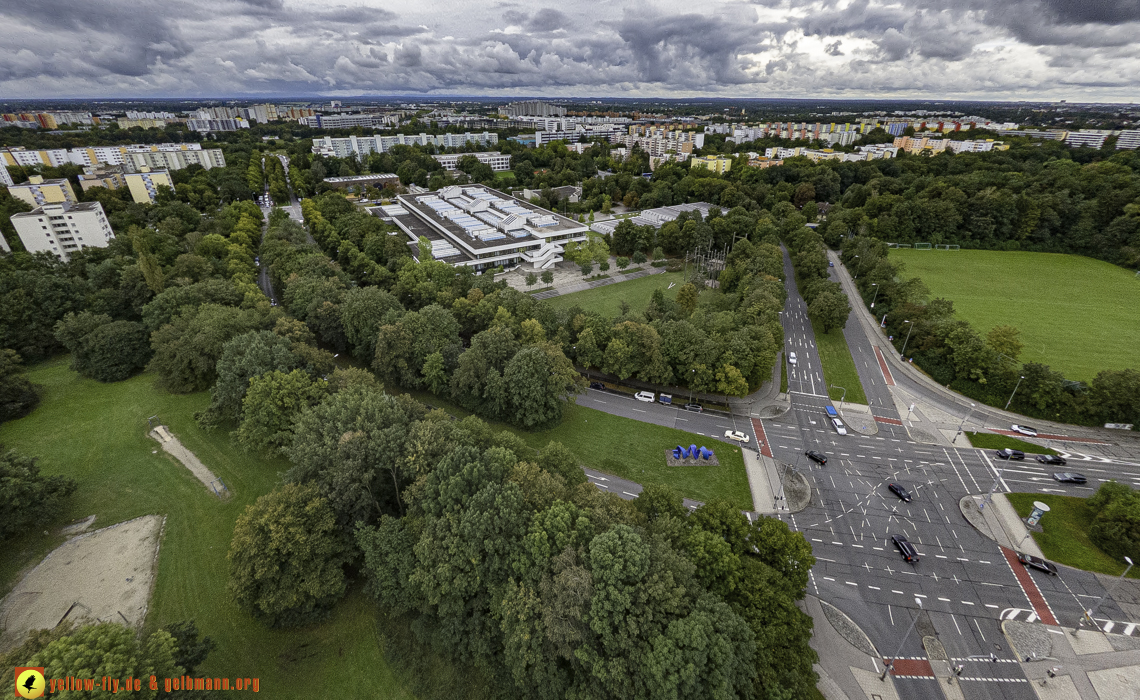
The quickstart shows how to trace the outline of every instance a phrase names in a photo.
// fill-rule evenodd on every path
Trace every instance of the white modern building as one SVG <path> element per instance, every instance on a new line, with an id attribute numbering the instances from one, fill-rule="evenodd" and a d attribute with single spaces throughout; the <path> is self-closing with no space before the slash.
<path id="1" fill-rule="evenodd" d="M 394 223 L 408 238 L 414 256 L 419 257 L 418 241 L 421 236 L 431 241 L 433 258 L 457 266 L 469 266 L 478 271 L 496 267 L 529 263 L 536 269 L 551 267 L 562 260 L 567 242 L 585 240 L 589 232 L 585 225 L 482 185 L 450 186 L 435 192 L 398 195 L 398 204 L 371 208 L 369 212 Z"/>
<path id="2" fill-rule="evenodd" d="M 1088 147 L 1097 149 L 1101 148 L 1111 132 L 1103 130 L 1083 130 L 1075 132 L 1068 132 L 1064 140 L 1067 145 L 1075 147 Z"/>
<path id="3" fill-rule="evenodd" d="M 46 204 L 26 213 L 11 215 L 11 221 L 28 253 L 49 252 L 66 261 L 78 250 L 88 247 L 106 247 L 115 236 L 99 202 Z"/>
<path id="4" fill-rule="evenodd" d="M 1116 145 L 1116 149 L 1127 149 L 1131 150 L 1140 148 L 1140 130 L 1125 130 L 1120 132 Z"/>
<path id="5" fill-rule="evenodd" d="M 437 155 L 433 156 L 448 172 L 453 172 L 457 170 L 459 160 L 466 156 L 474 156 L 481 162 L 490 165 L 493 171 L 499 172 L 510 170 L 510 155 L 497 152 L 478 152 L 476 153 L 458 153 Z"/>
<path id="6" fill-rule="evenodd" d="M 491 132 L 457 134 L 453 133 L 434 135 L 423 133 L 416 135 L 401 134 L 381 136 L 324 137 L 313 139 L 312 152 L 321 155 L 345 158 L 353 156 L 363 158 L 372 152 L 383 153 L 398 145 L 432 145 L 449 148 L 462 147 L 469 143 L 475 143 L 482 147 L 493 146 L 498 143 L 498 134 Z"/>
<path id="7" fill-rule="evenodd" d="M 709 211 L 715 206 L 704 202 L 696 202 L 656 208 L 642 211 L 635 217 L 628 219 L 609 219 L 594 223 L 590 227 L 594 232 L 604 235 L 612 235 L 621 221 L 626 220 L 637 226 L 643 226 L 647 225 L 659 228 L 668 222 L 676 220 L 683 212 L 698 211 L 703 219 L 708 219 Z"/>

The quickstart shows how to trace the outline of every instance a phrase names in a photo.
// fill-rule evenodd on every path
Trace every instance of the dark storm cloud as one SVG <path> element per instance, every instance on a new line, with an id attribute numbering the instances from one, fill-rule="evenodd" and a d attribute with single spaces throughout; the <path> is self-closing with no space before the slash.
<path id="1" fill-rule="evenodd" d="M 1012 90 L 1051 90 L 1061 83 L 1116 90 L 1140 84 L 1140 0 L 758 0 L 749 5 L 730 0 L 655 0 L 655 4 L 564 0 L 551 4 L 424 3 L 420 0 L 354 0 L 383 6 L 317 4 L 300 0 L 204 0 L 180 4 L 130 3 L 125 0 L 49 0 L 40 4 L 10 1 L 1 5 L 0 94 L 51 96 L 64 86 L 78 94 L 229 94 L 249 91 L 304 92 L 328 90 L 348 94 L 391 91 L 508 91 L 619 94 L 623 93 L 818 94 L 912 91 L 1007 94 Z"/>

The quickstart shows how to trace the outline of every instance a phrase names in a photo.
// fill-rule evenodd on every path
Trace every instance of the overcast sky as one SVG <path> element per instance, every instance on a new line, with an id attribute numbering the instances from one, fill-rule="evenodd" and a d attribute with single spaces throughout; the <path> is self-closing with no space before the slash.
<path id="1" fill-rule="evenodd" d="M 348 6 L 290 0 L 199 1 L 115 0 L 10 0 L 0 4 L 0 96 L 29 97 L 429 94 L 586 96 L 859 97 L 1023 99 L 1045 98 L 1075 101 L 1140 101 L 1140 0 L 715 0 L 669 0 L 653 3 L 570 0 L 526 2 L 411 0 L 364 0 Z"/>

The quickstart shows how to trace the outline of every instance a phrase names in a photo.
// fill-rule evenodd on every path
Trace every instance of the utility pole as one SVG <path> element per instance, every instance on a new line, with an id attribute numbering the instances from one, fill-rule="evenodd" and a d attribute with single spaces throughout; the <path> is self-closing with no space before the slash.
<path id="1" fill-rule="evenodd" d="M 1023 374 L 1019 379 L 1012 393 L 1011 394 L 1010 398 L 1005 406 L 1004 410 L 1008 410 L 1008 408 L 1020 384 L 1020 381 L 1024 379 Z"/>

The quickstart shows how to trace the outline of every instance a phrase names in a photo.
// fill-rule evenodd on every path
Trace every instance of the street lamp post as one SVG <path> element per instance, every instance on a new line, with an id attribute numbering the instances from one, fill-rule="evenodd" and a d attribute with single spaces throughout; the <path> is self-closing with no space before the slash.
<path id="1" fill-rule="evenodd" d="M 861 259 L 859 255 L 854 255 L 854 258 L 859 259 L 860 259 L 860 262 L 858 266 L 857 265 L 857 270 L 854 279 L 857 280 L 859 273 L 861 270 Z"/>
<path id="2" fill-rule="evenodd" d="M 693 383 L 695 380 L 695 376 L 691 376 L 689 383 L 690 385 L 690 404 L 694 403 L 693 402 Z M 695 369 L 691 369 L 691 375 L 695 375 Z"/>
<path id="3" fill-rule="evenodd" d="M 979 511 L 984 510 L 987 505 L 991 502 L 993 494 L 998 487 L 1002 475 L 1004 471 L 1004 467 L 998 470 L 995 476 L 994 481 L 985 497 L 978 507 Z"/>
<path id="4" fill-rule="evenodd" d="M 880 679 L 881 681 L 885 681 L 886 676 L 893 670 L 893 666 L 902 650 L 909 635 L 915 626 L 919 615 L 916 615 L 902 640 L 895 654 L 886 665 Z M 915 601 L 921 612 L 922 604 L 921 599 L 916 597 Z"/>
<path id="5" fill-rule="evenodd" d="M 972 412 L 976 406 L 974 403 L 969 404 L 971 407 L 967 414 L 963 418 L 957 431 L 957 435 L 961 435 L 963 428 L 965 422 L 972 413 Z"/>
<path id="6" fill-rule="evenodd" d="M 1023 374 L 1019 379 L 1011 395 L 1009 400 L 1008 400 L 1004 410 L 1008 410 L 1008 408 L 1020 384 L 1020 381 L 1024 379 Z"/>
<path id="7" fill-rule="evenodd" d="M 913 324 L 908 320 L 904 320 L 904 324 L 910 324 L 908 329 L 908 333 L 901 352 L 901 357 L 905 359 L 905 349 L 909 341 L 909 336 L 913 328 Z"/>
<path id="8" fill-rule="evenodd" d="M 873 309 L 875 304 L 875 300 L 877 299 L 877 294 L 879 290 L 876 288 L 878 287 L 877 283 L 872 283 L 872 287 L 876 287 L 875 295 L 874 293 L 872 304 L 871 302 L 870 308 Z"/>
<path id="9" fill-rule="evenodd" d="M 834 385 L 831 385 L 831 388 L 840 388 L 843 392 L 839 409 L 841 412 L 845 399 L 846 388 Z"/>
<path id="10" fill-rule="evenodd" d="M 1085 616 L 1095 627 L 1096 625 L 1092 618 L 1098 610 L 1100 605 L 1104 602 L 1109 595 L 1110 592 L 1107 588 L 1106 591 L 1092 608 L 1085 612 Z M 1123 559 L 1129 564 L 1113 586 L 1113 591 L 1128 573 L 1133 566 L 1133 561 L 1127 556 Z"/>

